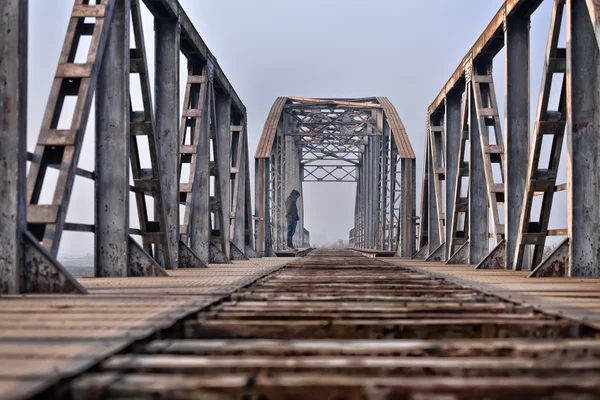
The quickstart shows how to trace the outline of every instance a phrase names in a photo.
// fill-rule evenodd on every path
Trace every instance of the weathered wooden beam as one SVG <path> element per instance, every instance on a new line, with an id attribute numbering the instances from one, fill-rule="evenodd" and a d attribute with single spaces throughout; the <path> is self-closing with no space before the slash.
<path id="1" fill-rule="evenodd" d="M 263 158 L 255 159 L 255 212 L 257 220 L 256 223 L 256 250 L 259 257 L 265 257 L 266 228 L 265 224 L 266 208 L 266 198 L 268 195 L 266 191 L 266 172 L 265 174 L 267 160 Z"/>
<path id="2" fill-rule="evenodd" d="M 429 208 L 428 213 L 428 241 L 430 254 L 437 249 L 441 245 L 440 236 L 441 229 L 440 225 L 440 221 L 438 218 L 438 205 L 435 186 L 436 186 L 435 171 L 435 166 L 433 158 L 433 147 L 435 145 L 432 141 L 432 137 L 430 134 L 427 144 L 428 147 L 426 160 L 427 164 L 428 177 L 427 181 L 428 187 L 428 199 L 427 203 Z"/>
<path id="3" fill-rule="evenodd" d="M 445 102 L 445 111 L 444 115 L 445 119 L 444 127 L 445 131 L 445 181 L 446 189 L 445 193 L 446 197 L 446 208 L 445 212 L 446 220 L 445 233 L 446 253 L 445 259 L 448 260 L 452 254 L 451 237 L 452 239 L 452 222 L 454 211 L 455 194 L 457 183 L 459 149 L 461 140 L 461 98 L 460 94 L 451 94 L 446 97 Z"/>
<path id="4" fill-rule="evenodd" d="M 26 229 L 26 184 L 27 96 L 28 0 L 8 0 L 0 2 L 0 203 L 2 207 L 0 214 L 0 293 L 19 293 L 21 284 L 20 272 L 24 267 L 22 236 Z"/>
<path id="5" fill-rule="evenodd" d="M 155 103 L 156 135 L 158 147 L 159 170 L 165 207 L 167 242 L 172 252 L 173 258 L 173 269 L 178 268 L 179 252 L 179 170 L 179 138 L 179 35 L 179 23 L 176 18 L 166 19 L 155 17 Z"/>
<path id="6" fill-rule="evenodd" d="M 527 176 L 527 166 L 529 154 L 530 86 L 530 64 L 529 60 L 530 46 L 530 17 L 517 17 L 509 16 L 506 20 L 505 43 L 505 111 L 506 146 L 506 170 L 505 193 L 506 197 L 505 210 L 506 269 L 513 269 L 513 264 L 517 242 Z"/>
<path id="7" fill-rule="evenodd" d="M 186 234 L 189 238 L 189 242 L 190 248 L 204 264 L 208 264 L 210 260 L 210 254 L 209 250 L 211 229 L 209 216 L 210 210 L 210 154 L 211 120 L 212 111 L 214 107 L 213 90 L 214 65 L 209 61 L 206 68 L 206 84 L 201 86 L 204 90 L 202 97 L 202 106 L 200 119 L 196 121 L 198 132 L 197 150 L 194 168 L 195 168 L 194 179 L 192 190 L 192 203 L 189 205 L 190 209 L 189 225 Z"/>
<path id="8" fill-rule="evenodd" d="M 215 183 L 218 188 L 218 196 L 220 207 L 218 214 L 220 218 L 219 225 L 221 242 L 221 250 L 228 259 L 230 255 L 230 225 L 231 193 L 230 174 L 231 156 L 230 152 L 231 148 L 230 144 L 231 110 L 231 101 L 229 96 L 219 93 L 215 93 L 216 125 L 216 150 L 214 154 L 218 173 Z"/>
<path id="9" fill-rule="evenodd" d="M 587 6 L 583 1 L 567 0 L 567 75 L 567 164 L 568 224 L 570 239 L 569 273 L 573 276 L 600 277 L 600 192 L 600 114 L 598 110 L 600 103 L 600 52 L 594 31 L 595 20 L 592 25 Z"/>
<path id="10" fill-rule="evenodd" d="M 95 237 L 94 265 L 96 277 L 124 277 L 128 276 L 129 254 L 129 123 L 130 106 L 129 101 L 129 77 L 130 71 L 129 28 L 131 4 L 129 0 L 116 1 L 109 30 L 108 38 L 98 77 L 96 96 L 96 116 L 95 120 L 96 138 L 95 222 Z"/>
<path id="11" fill-rule="evenodd" d="M 479 124 L 474 96 L 472 90 L 472 83 L 468 85 L 469 95 L 469 116 L 470 120 L 469 129 L 470 155 L 469 160 L 469 238 L 470 242 L 469 249 L 469 263 L 477 265 L 489 252 L 488 234 L 489 230 L 488 223 L 488 197 L 486 179 L 482 154 L 482 149 L 481 136 L 479 132 Z"/>

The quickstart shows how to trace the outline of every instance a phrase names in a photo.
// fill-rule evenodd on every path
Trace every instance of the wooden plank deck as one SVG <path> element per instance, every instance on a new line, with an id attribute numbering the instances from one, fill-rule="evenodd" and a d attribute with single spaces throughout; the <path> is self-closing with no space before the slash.
<path id="1" fill-rule="evenodd" d="M 581 322 L 596 329 L 600 329 L 600 278 L 526 278 L 530 271 L 482 270 L 475 270 L 473 265 L 446 265 L 442 262 L 427 262 L 419 260 L 403 259 L 391 259 L 386 261 L 409 268 L 417 272 L 425 273 L 508 300 L 526 305 L 548 314 L 557 315 Z"/>
<path id="2" fill-rule="evenodd" d="M 29 398 L 46 390 L 60 381 L 94 368 L 100 361 L 137 343 L 142 344 L 161 337 L 161 332 L 167 331 L 183 319 L 224 298 L 283 266 L 287 261 L 275 258 L 263 258 L 223 265 L 214 264 L 204 269 L 181 269 L 169 272 L 169 277 L 137 278 L 82 278 L 78 280 L 89 290 L 89 295 L 24 295 L 2 296 L 0 300 L 0 399 Z"/>

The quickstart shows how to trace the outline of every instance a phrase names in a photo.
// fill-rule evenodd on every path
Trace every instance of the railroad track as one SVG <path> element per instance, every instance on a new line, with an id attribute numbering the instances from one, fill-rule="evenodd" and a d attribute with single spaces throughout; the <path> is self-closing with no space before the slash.
<path id="1" fill-rule="evenodd" d="M 332 400 L 443 399 L 600 399 L 600 341 L 594 340 L 590 329 L 567 320 L 540 314 L 525 306 L 510 303 L 488 295 L 350 251 L 318 250 L 210 308 L 185 324 L 184 339 L 168 339 L 151 342 L 136 353 L 115 355 L 103 363 L 99 372 L 80 377 L 71 384 L 73 398 L 116 399 L 187 399 L 234 400 L 328 399 Z"/>

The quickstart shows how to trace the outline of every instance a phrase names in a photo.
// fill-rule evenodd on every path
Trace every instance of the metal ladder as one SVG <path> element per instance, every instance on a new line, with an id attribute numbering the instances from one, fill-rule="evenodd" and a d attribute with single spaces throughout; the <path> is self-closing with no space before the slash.
<path id="1" fill-rule="evenodd" d="M 558 191 L 566 190 L 566 185 L 556 185 L 559 164 L 566 125 L 566 49 L 558 47 L 559 38 L 564 6 L 564 1 L 556 1 L 554 6 L 547 46 L 543 77 L 538 105 L 536 121 L 531 152 L 529 161 L 523 211 L 521 217 L 514 264 L 516 270 L 522 269 L 525 245 L 534 245 L 532 269 L 542 261 L 546 237 L 550 234 L 566 234 L 566 230 L 559 230 L 549 231 L 548 228 L 554 193 Z M 548 109 L 553 75 L 560 73 L 564 74 L 562 81 L 558 110 L 553 111 Z M 549 162 L 547 166 L 540 168 L 540 160 L 543 139 L 545 135 L 552 137 Z M 542 195 L 542 204 L 538 221 L 533 219 L 531 214 L 534 196 Z"/>

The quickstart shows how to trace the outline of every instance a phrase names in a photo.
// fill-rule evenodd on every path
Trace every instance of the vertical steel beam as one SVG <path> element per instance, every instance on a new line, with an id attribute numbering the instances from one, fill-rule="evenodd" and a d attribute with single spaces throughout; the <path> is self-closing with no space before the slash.
<path id="1" fill-rule="evenodd" d="M 259 257 L 265 257 L 265 231 L 266 197 L 268 197 L 268 187 L 265 186 L 265 158 L 261 158 L 255 160 L 255 212 L 257 219 L 256 226 L 257 224 L 256 233 L 256 249 Z"/>
<path id="2" fill-rule="evenodd" d="M 425 144 L 424 149 L 422 182 L 421 189 L 420 220 L 419 227 L 418 250 L 419 251 L 428 243 L 429 239 L 429 171 L 428 167 L 429 143 L 428 126 L 426 130 Z M 429 118 L 427 115 L 427 122 Z"/>
<path id="3" fill-rule="evenodd" d="M 529 59 L 530 49 L 530 22 L 529 17 L 509 17 L 505 20 L 505 112 L 506 150 L 505 169 L 506 173 L 505 190 L 506 195 L 505 210 L 505 234 L 506 246 L 505 269 L 512 269 L 517 243 L 519 227 L 527 177 L 527 166 L 529 154 L 530 85 L 530 63 Z"/>
<path id="4" fill-rule="evenodd" d="M 414 255 L 416 251 L 416 226 L 415 222 L 416 210 L 416 160 L 403 158 L 400 163 L 401 173 L 401 179 L 399 221 L 399 235 L 398 239 L 399 247 L 398 252 L 400 257 L 410 257 Z"/>
<path id="5" fill-rule="evenodd" d="M 107 42 L 99 73 L 96 95 L 96 136 L 95 225 L 95 240 L 94 265 L 96 277 L 124 277 L 128 276 L 129 252 L 129 114 L 130 110 L 129 97 L 129 38 L 130 0 L 116 1 Z"/>
<path id="6" fill-rule="evenodd" d="M 0 203 L 2 207 L 0 214 L 0 293 L 19 294 L 21 283 L 20 271 L 24 269 L 22 238 L 26 228 L 26 180 L 27 98 L 28 0 L 1 0 L 0 5 Z"/>
<path id="7" fill-rule="evenodd" d="M 214 66 L 209 59 L 207 67 L 207 80 L 204 91 L 200 121 L 196 162 L 195 168 L 193 193 L 196 193 L 192 202 L 192 209 L 190 213 L 190 221 L 187 234 L 189 238 L 190 248 L 198 257 L 203 263 L 208 264 L 210 260 L 210 231 L 211 229 L 209 216 L 210 212 L 210 158 L 211 118 L 214 100 L 212 94 L 213 87 L 212 82 L 214 71 Z"/>
<path id="8" fill-rule="evenodd" d="M 179 151 L 179 36 L 179 19 L 165 19 L 155 18 L 155 108 L 156 130 L 159 158 L 159 172 L 161 176 L 162 192 L 165 199 L 166 228 L 167 242 L 172 251 L 173 257 L 173 269 L 178 268 L 179 254 L 179 172 L 179 160 L 177 156 Z"/>
<path id="9" fill-rule="evenodd" d="M 431 121 L 428 121 L 428 130 L 429 139 L 427 142 L 427 159 L 426 157 L 428 176 L 428 189 L 427 193 L 428 197 L 428 218 L 426 222 L 428 225 L 428 233 L 429 253 L 430 253 L 437 249 L 440 245 L 440 232 L 441 228 L 439 223 L 438 214 L 438 206 L 436 198 L 435 181 L 435 175 L 436 173 L 432 150 L 435 145 L 432 140 L 432 135 L 429 135 L 429 131 L 431 128 Z"/>
<path id="10" fill-rule="evenodd" d="M 230 234 L 232 243 L 243 252 L 245 251 L 245 214 L 246 206 L 245 202 L 246 190 L 246 175 L 247 177 L 246 160 L 247 154 L 245 145 L 246 141 L 246 131 L 242 128 L 236 135 L 232 132 L 232 142 L 231 147 L 236 149 L 235 153 L 232 153 L 232 164 L 238 171 L 234 174 L 235 178 L 231 180 L 232 194 L 231 205 L 232 203 L 232 213 Z"/>
<path id="11" fill-rule="evenodd" d="M 269 257 L 273 255 L 273 248 L 272 221 L 270 212 L 271 206 L 271 200 L 269 195 L 269 191 L 271 186 L 270 176 L 271 178 L 271 163 L 269 159 L 264 159 L 264 190 L 265 196 L 264 200 L 265 202 L 264 225 L 265 229 L 264 254 L 265 257 Z"/>
<path id="12" fill-rule="evenodd" d="M 218 175 L 218 179 L 214 182 L 218 184 L 218 193 L 220 212 L 219 230 L 222 243 L 222 252 L 228 258 L 230 258 L 230 218 L 231 202 L 230 195 L 231 191 L 230 178 L 230 168 L 231 162 L 230 158 L 231 100 L 229 96 L 217 92 L 215 96 L 216 120 L 216 137 L 217 153 L 215 157 L 217 165 Z"/>
<path id="13" fill-rule="evenodd" d="M 470 143 L 469 174 L 470 178 L 469 185 L 469 234 L 470 246 L 469 263 L 477 265 L 489 252 L 488 202 L 487 187 L 481 146 L 481 139 L 479 131 L 475 100 L 473 94 L 472 83 L 469 86 L 469 139 Z"/>
<path id="14" fill-rule="evenodd" d="M 380 204 L 379 200 L 380 180 L 380 149 L 382 140 L 381 136 L 371 136 L 371 145 L 369 146 L 370 158 L 370 162 L 369 185 L 370 183 L 369 198 L 370 232 L 369 239 L 370 243 L 369 248 L 374 249 L 378 248 L 379 228 L 379 210 Z"/>
<path id="15" fill-rule="evenodd" d="M 459 150 L 461 138 L 461 95 L 457 93 L 446 95 L 445 102 L 445 120 L 444 124 L 445 134 L 445 170 L 446 198 L 445 202 L 446 206 L 445 214 L 446 220 L 445 232 L 446 254 L 446 261 L 452 256 L 452 248 L 451 244 L 452 234 L 452 220 L 454 213 L 454 207 L 456 186 Z"/>
<path id="16" fill-rule="evenodd" d="M 568 220 L 568 229 L 570 236 L 570 246 L 569 269 L 570 276 L 600 276 L 600 175 L 600 114 L 598 110 L 600 106 L 600 52 L 587 6 L 583 0 L 567 0 L 567 162 Z"/>

